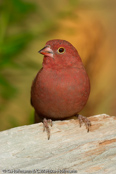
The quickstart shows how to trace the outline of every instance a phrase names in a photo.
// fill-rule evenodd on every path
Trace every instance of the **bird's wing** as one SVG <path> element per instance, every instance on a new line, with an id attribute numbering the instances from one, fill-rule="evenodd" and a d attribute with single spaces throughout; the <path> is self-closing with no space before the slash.
<path id="1" fill-rule="evenodd" d="M 32 83 L 31 89 L 31 93 L 30 102 L 33 107 L 32 96 L 32 89 L 34 85 L 35 79 L 37 78 L 35 78 Z"/>
<path id="2" fill-rule="evenodd" d="M 30 98 L 30 102 L 33 107 L 32 98 Z"/>
<path id="3" fill-rule="evenodd" d="M 31 96 L 32 96 L 32 91 L 36 81 L 37 77 L 41 72 L 43 68 L 41 68 L 39 72 L 37 74 L 32 83 L 31 90 Z M 30 102 L 33 107 L 32 97 L 30 98 Z"/>

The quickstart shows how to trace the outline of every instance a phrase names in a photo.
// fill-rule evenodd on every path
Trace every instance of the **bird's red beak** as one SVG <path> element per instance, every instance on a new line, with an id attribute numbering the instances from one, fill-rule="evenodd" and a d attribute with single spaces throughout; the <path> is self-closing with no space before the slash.
<path id="1" fill-rule="evenodd" d="M 49 57 L 52 57 L 53 59 L 53 51 L 48 44 L 47 46 L 46 46 L 39 51 L 38 50 L 39 53 Z"/>

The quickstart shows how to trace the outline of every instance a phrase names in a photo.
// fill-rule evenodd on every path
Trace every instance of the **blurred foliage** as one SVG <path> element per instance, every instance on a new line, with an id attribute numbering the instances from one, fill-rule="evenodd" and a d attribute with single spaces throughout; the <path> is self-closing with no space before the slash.
<path id="1" fill-rule="evenodd" d="M 99 1 L 95 0 L 94 2 L 91 0 L 88 1 L 84 0 L 81 1 L 77 0 L 61 0 L 57 1 L 53 0 L 0 0 L 0 130 L 7 129 L 16 126 L 33 123 L 33 110 L 30 104 L 30 90 L 32 81 L 42 64 L 42 59 L 38 55 L 37 51 L 42 48 L 47 40 L 57 38 L 69 40 L 78 50 L 85 65 L 91 81 L 91 94 L 85 109 L 82 113 L 84 115 L 89 115 L 103 113 L 111 114 L 115 113 L 115 106 L 116 96 L 113 92 L 115 87 L 114 83 L 115 81 L 115 41 L 116 41 L 115 37 L 116 27 L 115 22 L 116 11 L 114 7 L 116 7 L 114 1 L 103 0 Z"/>
<path id="2" fill-rule="evenodd" d="M 29 30 L 29 28 L 24 25 L 25 21 L 28 17 L 28 15 L 35 11 L 36 9 L 35 4 L 34 4 L 20 0 L 3 0 L 1 4 L 0 5 L 0 34 L 0 94 L 2 97 L 2 99 L 7 101 L 12 98 L 16 94 L 17 90 L 9 81 L 3 72 L 7 67 L 14 68 L 20 68 L 20 64 L 19 64 L 15 61 L 16 57 L 15 56 L 21 52 L 30 41 L 34 38 L 34 34 Z M 71 10 L 68 10 L 62 9 L 58 14 L 57 11 L 59 8 L 56 3 L 52 0 L 48 2 L 49 1 L 44 0 L 43 3 L 44 4 L 48 5 L 48 9 L 49 9 L 47 13 L 41 8 L 42 5 L 38 6 L 39 14 L 38 19 L 41 26 L 41 27 L 38 28 L 37 34 L 38 34 L 40 38 L 44 35 L 44 37 L 49 34 L 55 29 L 58 27 L 54 24 L 54 20 L 57 14 L 62 15 L 60 16 L 67 15 L 71 15 Z M 72 1 L 69 0 L 69 4 L 71 4 L 75 5 L 75 2 L 79 2 L 74 0 Z M 52 11 L 52 13 L 54 9 L 54 15 L 50 12 Z"/>
<path id="3" fill-rule="evenodd" d="M 21 113 L 19 112 L 21 105 L 17 107 L 19 99 L 19 94 L 24 93 L 17 85 L 17 81 L 19 86 L 22 85 L 23 87 L 23 76 L 27 76 L 29 71 L 30 72 L 38 70 L 38 65 L 33 60 L 32 56 L 30 55 L 29 59 L 24 58 L 24 52 L 32 41 L 37 39 L 42 41 L 44 39 L 48 36 L 52 36 L 54 31 L 58 30 L 57 19 L 60 18 L 65 18 L 66 16 L 73 17 L 73 8 L 77 6 L 78 1 L 72 0 L 61 0 L 57 1 L 51 0 L 27 1 L 23 0 L 1 0 L 0 3 L 0 110 L 1 114 L 0 117 L 0 121 L 3 126 L 4 122 L 6 127 L 0 126 L 1 130 L 10 128 L 15 126 L 19 126 L 21 123 L 18 122 L 18 115 L 24 114 L 24 110 L 28 117 L 27 124 L 33 123 L 33 112 L 30 111 L 26 113 L 25 108 L 21 108 Z M 30 91 L 28 91 L 28 94 L 25 94 L 25 98 L 29 99 Z M 27 86 L 31 86 L 30 82 L 28 81 L 29 77 L 26 81 Z M 14 74 L 18 72 L 18 76 Z M 12 102 L 16 101 L 16 105 Z M 25 90 L 25 83 L 24 88 Z"/>
<path id="4" fill-rule="evenodd" d="M 4 75 L 4 70 L 7 68 L 20 68 L 20 66 L 16 63 L 15 58 L 16 58 L 15 55 L 19 54 L 28 43 L 29 41 L 33 39 L 33 35 L 32 34 L 27 27 L 20 27 L 24 22 L 26 19 L 28 14 L 35 10 L 35 6 L 34 4 L 25 2 L 21 0 L 3 0 L 0 5 L 0 94 L 2 98 L 2 101 L 4 101 L 8 102 L 9 99 L 13 98 L 17 91 L 17 89 L 9 81 L 7 77 L 7 76 Z M 20 28 L 20 30 L 17 30 L 13 32 L 13 28 Z"/>

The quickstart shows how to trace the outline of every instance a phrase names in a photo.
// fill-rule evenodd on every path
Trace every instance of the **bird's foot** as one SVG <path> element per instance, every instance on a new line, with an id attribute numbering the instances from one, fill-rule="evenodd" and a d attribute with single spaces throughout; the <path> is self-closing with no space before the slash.
<path id="1" fill-rule="evenodd" d="M 45 117 L 43 120 L 43 132 L 46 130 L 48 138 L 49 141 L 50 137 L 50 131 L 49 124 L 52 128 L 52 120 L 50 119 L 47 120 Z"/>
<path id="2" fill-rule="evenodd" d="M 89 129 L 91 125 L 91 123 L 89 119 L 87 119 L 87 117 L 81 115 L 77 115 L 79 120 L 79 124 L 81 128 L 81 126 L 84 122 L 87 130 L 87 132 L 89 132 Z"/>

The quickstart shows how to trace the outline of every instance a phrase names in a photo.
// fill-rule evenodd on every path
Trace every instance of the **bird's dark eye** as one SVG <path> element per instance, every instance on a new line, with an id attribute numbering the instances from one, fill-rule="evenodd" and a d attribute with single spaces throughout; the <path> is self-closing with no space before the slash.
<path id="1" fill-rule="evenodd" d="M 61 48 L 58 48 L 58 53 L 60 53 L 61 54 L 65 52 L 65 49 L 63 47 L 59 47 Z"/>

